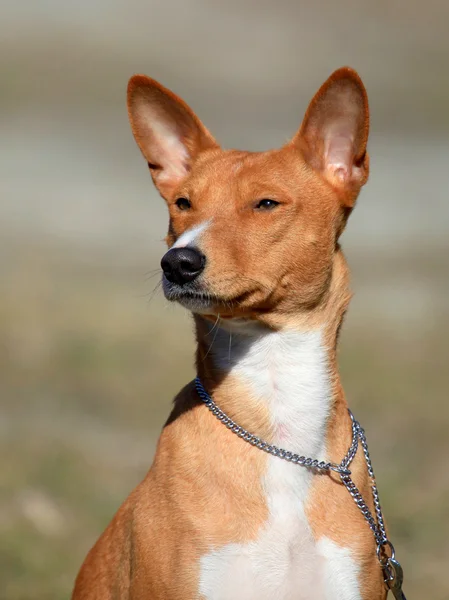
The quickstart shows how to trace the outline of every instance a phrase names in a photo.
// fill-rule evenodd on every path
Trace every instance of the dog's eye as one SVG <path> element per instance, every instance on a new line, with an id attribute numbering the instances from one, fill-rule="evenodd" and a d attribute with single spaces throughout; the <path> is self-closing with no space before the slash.
<path id="1" fill-rule="evenodd" d="M 268 210 L 272 210 L 281 203 L 271 199 L 262 199 L 256 204 L 255 208 L 259 210 L 263 210 L 267 211 Z"/>
<path id="2" fill-rule="evenodd" d="M 191 204 L 190 202 L 187 198 L 181 197 L 182 198 L 178 198 L 175 203 L 180 210 L 187 210 L 191 208 Z"/>

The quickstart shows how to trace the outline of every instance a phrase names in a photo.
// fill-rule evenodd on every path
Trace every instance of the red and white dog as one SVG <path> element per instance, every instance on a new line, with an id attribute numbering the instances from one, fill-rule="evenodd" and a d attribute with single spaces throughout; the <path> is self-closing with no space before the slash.
<path id="1" fill-rule="evenodd" d="M 189 107 L 178 97 L 147 76 L 135 75 L 128 84 L 128 107 L 133 134 L 149 166 L 153 181 L 169 208 L 168 252 L 162 260 L 164 294 L 192 311 L 197 329 L 197 375 L 217 406 L 242 427 L 270 443 L 322 461 L 340 463 L 352 442 L 351 421 L 337 368 L 336 351 L 339 329 L 350 299 L 348 269 L 338 241 L 368 174 L 367 144 L 369 121 L 367 94 L 358 74 L 347 67 L 334 72 L 314 96 L 298 132 L 283 148 L 257 153 L 222 149 Z M 87 557 L 76 581 L 73 600 L 196 600 L 382 600 L 387 594 L 372 532 L 336 472 L 320 474 L 259 450 L 223 425 L 200 399 L 192 382 L 177 395 L 172 413 L 160 437 L 154 462 L 146 478 L 130 495 Z M 351 467 L 353 479 L 371 509 L 370 478 L 360 449 Z"/>

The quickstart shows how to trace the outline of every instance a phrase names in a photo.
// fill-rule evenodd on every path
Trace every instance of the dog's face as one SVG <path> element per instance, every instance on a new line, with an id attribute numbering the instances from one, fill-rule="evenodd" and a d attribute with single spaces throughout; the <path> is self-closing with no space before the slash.
<path id="1" fill-rule="evenodd" d="M 300 129 L 291 142 L 278 150 L 259 153 L 222 150 L 211 135 L 185 103 L 156 82 L 143 76 L 132 77 L 128 90 L 128 106 L 133 133 L 149 165 L 153 179 L 169 208 L 170 222 L 167 240 L 170 249 L 162 259 L 164 293 L 169 300 L 176 300 L 192 311 L 224 318 L 241 317 L 255 318 L 267 312 L 308 310 L 318 303 L 328 288 L 338 239 L 359 191 L 368 178 L 368 157 L 366 151 L 368 131 L 368 108 L 365 88 L 356 73 L 346 68 L 333 73 L 312 100 Z"/>

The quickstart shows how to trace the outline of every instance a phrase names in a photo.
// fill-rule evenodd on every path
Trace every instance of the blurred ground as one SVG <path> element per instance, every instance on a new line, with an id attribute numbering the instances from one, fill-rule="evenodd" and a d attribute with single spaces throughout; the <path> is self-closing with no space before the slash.
<path id="1" fill-rule="evenodd" d="M 188 314 L 165 303 L 155 288 L 166 227 L 165 208 L 151 188 L 148 173 L 129 133 L 124 102 L 125 82 L 133 72 L 144 71 L 172 88 L 190 103 L 224 145 L 256 149 L 278 145 L 296 130 L 310 97 L 332 70 L 346 63 L 358 68 L 367 85 L 372 107 L 371 177 L 342 240 L 352 269 L 355 294 L 345 325 L 340 356 L 345 387 L 351 406 L 367 430 L 384 507 L 405 573 L 407 598 L 445 600 L 449 597 L 449 479 L 445 462 L 448 454 L 449 258 L 449 204 L 447 194 L 449 80 L 447 74 L 449 4 L 436 1 L 314 3 L 187 0 L 183 2 L 81 0 L 74 4 L 45 0 L 38 3 L 1 3 L 0 42 L 0 280 L 0 457 L 0 600 L 66 599 L 83 556 L 119 505 L 149 467 L 156 439 L 175 392 L 193 375 L 193 342 Z"/>

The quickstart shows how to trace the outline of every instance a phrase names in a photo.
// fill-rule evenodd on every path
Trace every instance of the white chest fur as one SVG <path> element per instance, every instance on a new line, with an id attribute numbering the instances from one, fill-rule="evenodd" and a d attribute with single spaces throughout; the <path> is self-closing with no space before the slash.
<path id="1" fill-rule="evenodd" d="M 269 516 L 257 539 L 247 544 L 230 544 L 216 549 L 202 557 L 200 568 L 200 596 L 209 600 L 331 600 L 359 600 L 361 596 L 354 581 L 355 566 L 350 556 L 344 561 L 339 558 L 343 550 L 330 543 L 316 543 L 312 536 L 304 508 L 313 475 L 305 469 L 270 456 L 267 471 L 262 482 L 266 494 Z M 321 460 L 325 459 L 325 430 L 331 402 L 331 384 L 328 369 L 326 349 L 323 345 L 321 331 L 305 332 L 263 332 L 256 327 L 228 330 L 218 329 L 210 352 L 217 367 L 242 380 L 257 399 L 268 406 L 275 432 L 275 443 L 285 449 Z M 349 581 L 342 569 L 348 569 Z"/>

